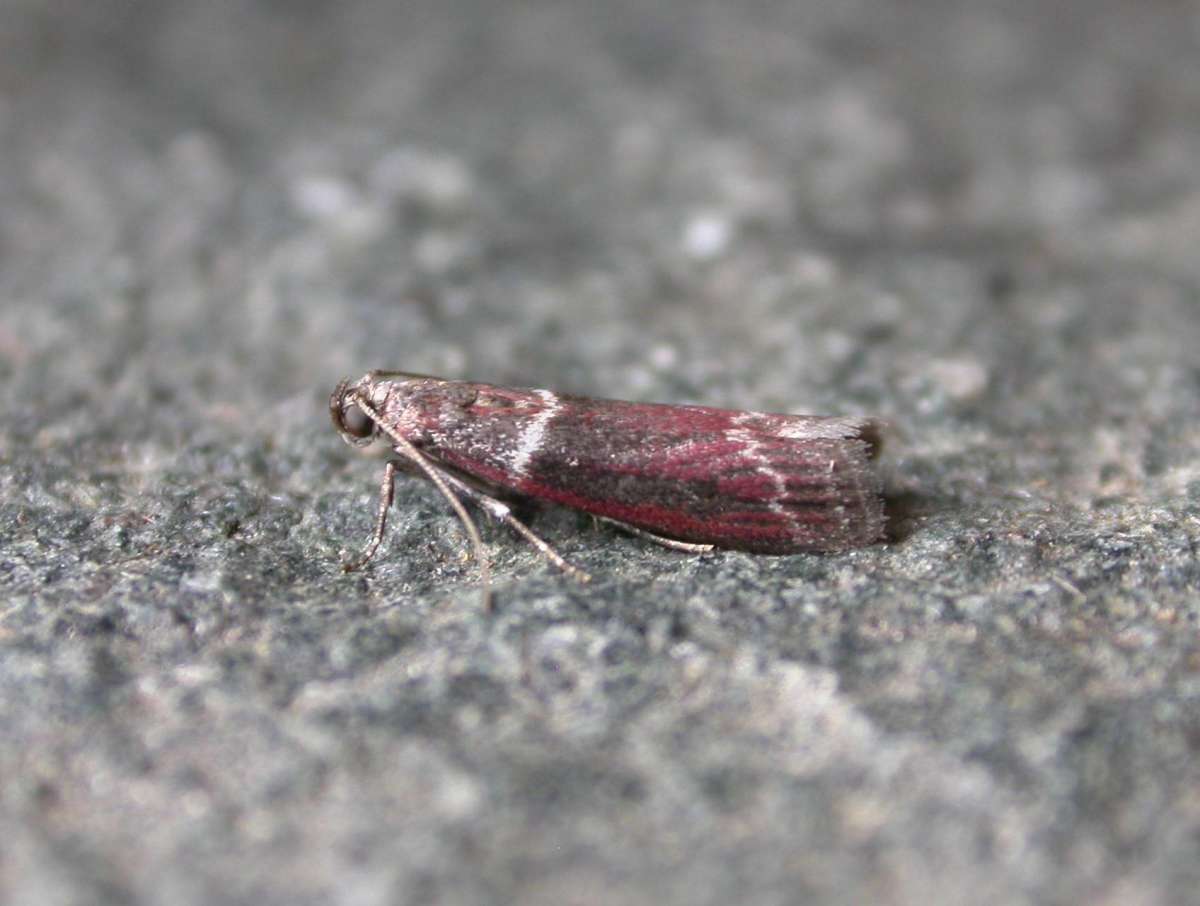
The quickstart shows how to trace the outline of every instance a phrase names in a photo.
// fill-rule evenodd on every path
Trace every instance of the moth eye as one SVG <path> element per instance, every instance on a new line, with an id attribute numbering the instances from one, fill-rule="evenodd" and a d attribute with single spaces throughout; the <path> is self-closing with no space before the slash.
<path id="1" fill-rule="evenodd" d="M 348 434 L 356 438 L 363 439 L 368 437 L 374 432 L 375 426 L 374 421 L 356 404 L 342 409 L 341 418 L 341 428 Z"/>

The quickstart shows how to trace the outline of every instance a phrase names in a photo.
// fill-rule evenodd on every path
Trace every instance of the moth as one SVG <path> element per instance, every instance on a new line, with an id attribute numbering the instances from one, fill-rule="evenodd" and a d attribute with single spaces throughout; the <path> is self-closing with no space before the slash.
<path id="1" fill-rule="evenodd" d="M 515 530 L 556 566 L 580 579 L 588 579 L 513 514 L 509 501 L 531 498 L 580 510 L 674 549 L 697 552 L 720 548 L 767 554 L 839 551 L 872 544 L 882 537 L 885 519 L 880 478 L 872 463 L 879 449 L 879 424 L 870 418 L 795 415 L 602 399 L 390 371 L 371 371 L 356 381 L 341 381 L 328 402 L 332 421 L 344 440 L 361 448 L 379 439 L 391 445 L 393 456 L 385 465 L 374 531 L 361 556 L 343 565 L 350 571 L 369 561 L 382 542 L 398 469 L 425 476 L 448 500 L 463 524 L 479 564 L 485 601 L 490 604 L 490 570 L 477 527 L 463 503 L 466 499 Z"/>

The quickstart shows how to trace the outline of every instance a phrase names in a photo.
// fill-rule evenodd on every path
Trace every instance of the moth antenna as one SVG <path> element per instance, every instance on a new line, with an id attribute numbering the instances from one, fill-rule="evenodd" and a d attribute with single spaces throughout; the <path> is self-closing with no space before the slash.
<path id="1" fill-rule="evenodd" d="M 381 420 L 380 416 L 362 396 L 355 392 L 354 401 L 396 445 L 397 450 L 417 465 L 449 502 L 460 520 L 473 548 L 473 555 L 479 566 L 482 603 L 485 611 L 492 611 L 491 576 L 490 564 L 476 525 L 468 512 L 437 469 L 412 443 Z"/>

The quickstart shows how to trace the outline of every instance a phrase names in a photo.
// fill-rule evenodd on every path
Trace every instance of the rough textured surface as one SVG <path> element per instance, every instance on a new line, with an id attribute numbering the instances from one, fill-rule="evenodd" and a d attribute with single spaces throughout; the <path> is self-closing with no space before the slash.
<path id="1" fill-rule="evenodd" d="M 0 21 L 0 901 L 17 904 L 390 904 L 1180 903 L 1200 901 L 1200 25 L 1194 3 L 1162 2 L 518 2 L 6 0 Z M 454 514 L 423 484 L 403 482 L 388 544 L 366 574 L 341 576 L 337 557 L 366 540 L 379 468 L 338 441 L 323 406 L 337 378 L 383 367 L 609 396 L 791 411 L 880 414 L 891 421 L 892 543 L 836 557 L 680 556 L 560 511 L 536 515 L 535 526 L 598 580 L 583 588 L 553 572 L 508 531 L 485 529 L 498 572 L 496 616 L 483 615 Z"/>

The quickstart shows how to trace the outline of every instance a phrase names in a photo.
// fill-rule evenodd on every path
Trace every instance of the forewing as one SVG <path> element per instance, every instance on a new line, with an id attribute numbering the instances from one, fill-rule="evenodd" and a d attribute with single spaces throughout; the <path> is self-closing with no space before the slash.
<path id="1" fill-rule="evenodd" d="M 448 436 L 434 453 L 440 460 L 487 483 L 603 516 L 671 538 L 766 553 L 843 549 L 873 543 L 882 535 L 884 517 L 878 477 L 870 462 L 875 447 L 874 424 L 867 420 L 778 415 L 701 407 L 630 403 L 555 395 L 548 391 L 503 391 L 504 397 L 486 397 L 455 437 Z"/>

